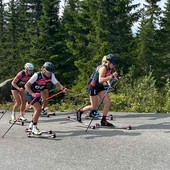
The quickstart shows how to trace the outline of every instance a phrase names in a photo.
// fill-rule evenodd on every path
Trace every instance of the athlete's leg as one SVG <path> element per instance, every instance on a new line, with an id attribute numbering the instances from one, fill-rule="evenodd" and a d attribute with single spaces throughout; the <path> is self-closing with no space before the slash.
<path id="1" fill-rule="evenodd" d="M 20 92 L 17 90 L 11 90 L 12 95 L 13 97 L 14 105 L 12 109 L 11 119 L 13 120 L 17 119 L 15 117 L 15 113 L 18 108 L 19 108 L 21 104 L 21 100 L 19 94 Z"/>
<path id="2" fill-rule="evenodd" d="M 48 102 L 46 99 L 49 97 L 49 90 L 47 89 L 43 89 L 45 90 L 41 91 L 42 104 L 42 108 L 43 110 L 46 106 Z"/>
<path id="3" fill-rule="evenodd" d="M 33 130 L 31 131 L 36 134 L 41 134 L 41 133 L 37 127 L 38 120 L 41 112 L 41 106 L 42 108 L 41 104 L 41 100 L 40 97 L 36 98 L 37 99 L 33 98 L 33 96 L 26 91 L 25 90 L 25 95 L 29 103 L 31 103 L 33 107 L 34 113 L 33 111 L 32 117 L 32 121 L 29 125 L 29 128 Z"/>
<path id="4" fill-rule="evenodd" d="M 20 92 L 21 104 L 20 109 L 20 113 L 23 113 L 25 109 L 26 105 L 26 100 L 27 102 L 25 95 L 24 90 Z M 24 114 L 22 114 L 21 118 L 22 120 L 26 120 L 26 117 L 25 119 Z"/>
<path id="5" fill-rule="evenodd" d="M 108 92 L 106 95 L 106 91 L 102 91 L 98 94 L 100 98 L 100 100 L 103 100 L 104 107 L 103 110 L 103 116 L 107 116 L 108 112 L 110 108 L 110 100 L 108 94 Z"/>
<path id="6" fill-rule="evenodd" d="M 108 95 L 109 94 L 105 92 L 107 91 L 101 91 L 99 94 L 100 98 L 103 99 L 104 106 L 103 111 L 103 115 L 101 121 L 101 125 L 104 126 L 113 126 L 113 124 L 108 122 L 106 119 L 108 112 L 110 108 L 110 100 Z"/>
<path id="7" fill-rule="evenodd" d="M 97 95 L 95 96 L 90 96 L 90 103 L 91 105 L 86 106 L 81 109 L 83 112 L 88 111 L 95 110 L 97 108 L 98 102 L 98 96 Z"/>
<path id="8" fill-rule="evenodd" d="M 34 114 L 33 112 L 32 121 L 32 126 L 33 124 L 32 128 L 32 132 L 35 134 L 41 134 L 40 130 L 37 128 L 37 125 L 38 121 L 41 111 L 41 107 L 42 107 L 40 102 L 37 102 L 33 104 Z"/>
<path id="9" fill-rule="evenodd" d="M 49 97 L 49 90 L 47 88 L 45 89 L 42 91 L 41 91 L 42 105 L 42 113 L 40 114 L 45 115 L 48 113 L 46 112 L 48 111 L 44 110 L 48 102 L 46 99 Z"/>
<path id="10" fill-rule="evenodd" d="M 97 96 L 98 92 L 98 89 L 95 87 L 89 86 L 88 92 L 90 96 L 90 105 L 84 107 L 80 109 L 76 112 L 77 116 L 77 119 L 80 123 L 81 121 L 81 117 L 82 113 L 86 111 L 90 111 L 95 110 L 98 104 L 98 94 Z"/>

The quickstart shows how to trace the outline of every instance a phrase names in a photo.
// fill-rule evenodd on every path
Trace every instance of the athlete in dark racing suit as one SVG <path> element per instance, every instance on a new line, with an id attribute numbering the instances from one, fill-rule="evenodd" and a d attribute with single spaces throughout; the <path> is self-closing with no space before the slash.
<path id="1" fill-rule="evenodd" d="M 27 82 L 31 77 L 33 74 L 34 68 L 33 64 L 29 63 L 26 63 L 24 66 L 25 69 L 17 73 L 17 74 L 14 78 L 11 84 L 11 91 L 14 101 L 14 105 L 12 111 L 11 117 L 11 121 L 14 122 L 16 121 L 16 117 L 15 113 L 18 107 L 20 107 L 20 113 L 24 112 L 26 104 L 26 100 L 24 92 L 24 87 Z M 25 121 L 26 119 L 23 114 L 20 118 L 21 120 Z"/>
<path id="2" fill-rule="evenodd" d="M 106 119 L 110 106 L 110 100 L 108 95 L 104 86 L 104 83 L 108 82 L 112 79 L 118 79 L 118 74 L 117 72 L 111 73 L 110 70 L 112 70 L 118 62 L 118 57 L 114 54 L 110 54 L 106 56 L 106 62 L 105 62 L 101 65 L 97 67 L 92 75 L 88 88 L 88 92 L 90 96 L 90 102 L 91 104 L 82 108 L 77 111 L 77 119 L 80 123 L 81 121 L 81 116 L 83 112 L 90 111 L 95 112 L 97 107 L 99 103 L 99 98 L 103 100 L 104 107 L 103 110 L 103 115 L 101 121 L 101 125 L 104 126 L 113 126 L 113 124 L 109 123 Z"/>
<path id="3" fill-rule="evenodd" d="M 34 74 L 29 80 L 26 84 L 25 86 L 26 92 L 25 90 L 26 97 L 29 103 L 31 103 L 33 106 L 34 112 L 32 117 L 32 121 L 29 126 L 29 128 L 33 131 L 31 132 L 35 134 L 40 136 L 41 132 L 37 127 L 38 120 L 41 113 L 42 107 L 40 92 L 43 90 L 47 83 L 51 82 L 59 89 L 63 90 L 63 92 L 67 92 L 67 88 L 63 87 L 59 81 L 58 81 L 53 73 L 54 69 L 54 65 L 50 62 L 45 62 L 42 68 L 42 71 L 35 73 Z"/>

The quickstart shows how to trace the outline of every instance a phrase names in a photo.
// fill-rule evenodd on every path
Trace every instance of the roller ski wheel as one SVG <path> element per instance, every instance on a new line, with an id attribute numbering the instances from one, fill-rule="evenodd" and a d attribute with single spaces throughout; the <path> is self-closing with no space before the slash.
<path id="1" fill-rule="evenodd" d="M 113 120 L 113 115 L 111 113 L 109 116 L 110 120 Z"/>
<path id="2" fill-rule="evenodd" d="M 97 126 L 93 125 L 89 127 L 92 129 L 96 129 L 96 127 Z"/>
<path id="3" fill-rule="evenodd" d="M 69 116 L 67 116 L 66 119 L 68 120 L 72 117 Z"/>
<path id="4" fill-rule="evenodd" d="M 20 122 L 23 127 L 26 121 L 20 119 L 16 122 Z"/>
<path id="5" fill-rule="evenodd" d="M 129 125 L 125 128 L 127 128 L 127 130 L 131 130 L 132 129 L 131 125 Z"/>
<path id="6" fill-rule="evenodd" d="M 55 138 L 56 138 L 56 134 L 54 134 L 50 137 Z"/>
<path id="7" fill-rule="evenodd" d="M 52 134 L 52 130 L 50 130 L 49 129 L 48 134 Z"/>
<path id="8" fill-rule="evenodd" d="M 47 115 L 49 116 L 47 117 L 54 116 L 56 115 L 56 113 L 51 113 Z"/>
<path id="9" fill-rule="evenodd" d="M 55 112 L 50 115 L 55 116 L 56 116 L 56 113 Z"/>
<path id="10" fill-rule="evenodd" d="M 98 123 L 95 124 L 96 127 L 100 127 L 101 125 Z"/>

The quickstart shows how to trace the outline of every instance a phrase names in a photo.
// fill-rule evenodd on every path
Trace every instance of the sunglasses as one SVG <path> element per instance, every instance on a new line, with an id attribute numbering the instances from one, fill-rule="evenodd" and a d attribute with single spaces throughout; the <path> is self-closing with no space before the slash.
<path id="1" fill-rule="evenodd" d="M 47 71 L 45 68 L 44 70 L 46 74 L 47 73 L 49 75 L 53 74 L 51 73 L 53 72 Z"/>
<path id="2" fill-rule="evenodd" d="M 32 70 L 27 70 L 29 74 L 33 74 L 34 71 Z"/>

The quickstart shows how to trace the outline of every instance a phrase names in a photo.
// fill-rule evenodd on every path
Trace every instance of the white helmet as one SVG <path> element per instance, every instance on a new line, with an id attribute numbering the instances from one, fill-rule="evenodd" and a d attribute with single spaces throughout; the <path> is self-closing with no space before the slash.
<path id="1" fill-rule="evenodd" d="M 24 67 L 26 69 L 30 72 L 33 72 L 34 68 L 33 64 L 29 63 L 26 63 Z"/>

